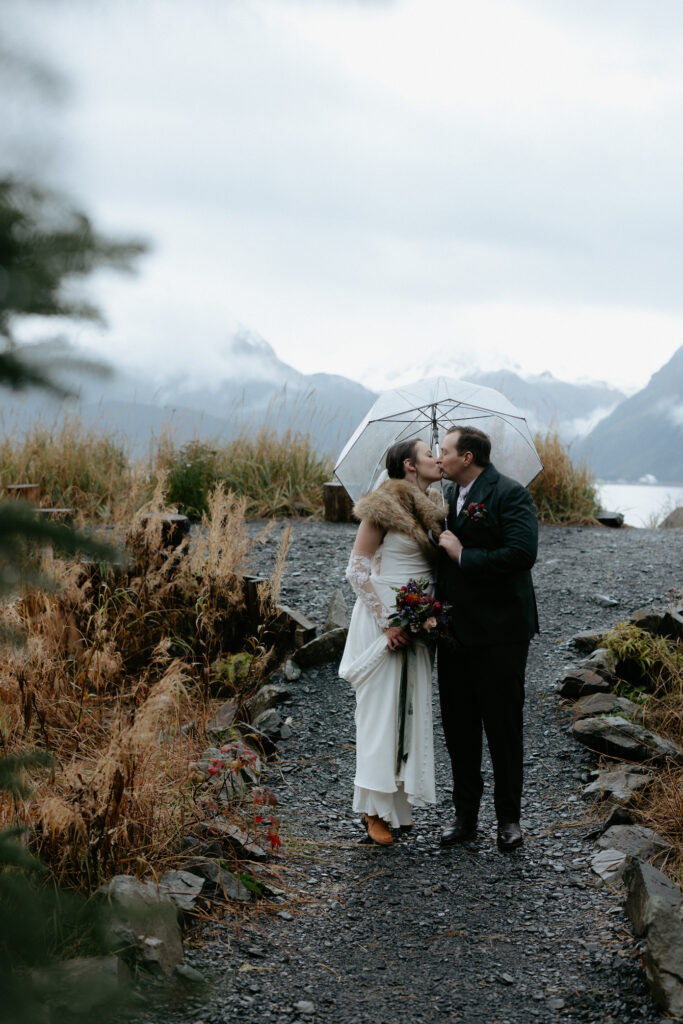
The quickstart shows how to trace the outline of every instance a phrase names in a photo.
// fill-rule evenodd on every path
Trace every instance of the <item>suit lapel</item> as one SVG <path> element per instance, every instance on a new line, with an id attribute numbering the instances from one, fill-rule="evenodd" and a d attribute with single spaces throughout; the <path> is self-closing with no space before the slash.
<path id="1" fill-rule="evenodd" d="M 474 481 L 465 499 L 460 515 L 456 518 L 455 523 L 457 527 L 461 526 L 468 518 L 467 509 L 471 503 L 477 504 L 481 503 L 485 504 L 485 500 L 494 489 L 499 475 L 491 463 L 481 474 Z"/>

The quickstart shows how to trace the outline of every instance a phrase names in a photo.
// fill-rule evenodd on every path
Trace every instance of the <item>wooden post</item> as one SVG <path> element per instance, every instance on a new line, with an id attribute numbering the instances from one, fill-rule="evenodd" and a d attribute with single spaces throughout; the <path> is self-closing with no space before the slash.
<path id="1" fill-rule="evenodd" d="M 70 526 L 73 525 L 74 511 L 70 508 L 37 508 L 36 513 L 41 517 Z"/>
<path id="2" fill-rule="evenodd" d="M 354 518 L 352 512 L 353 502 L 341 483 L 331 480 L 323 485 L 325 520 L 329 522 L 352 522 Z"/>

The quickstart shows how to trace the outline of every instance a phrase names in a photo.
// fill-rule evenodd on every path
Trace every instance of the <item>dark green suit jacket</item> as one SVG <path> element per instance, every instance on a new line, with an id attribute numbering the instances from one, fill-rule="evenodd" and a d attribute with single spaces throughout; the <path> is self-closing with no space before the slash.
<path id="1" fill-rule="evenodd" d="M 483 646 L 526 642 L 538 631 L 537 609 L 530 569 L 536 560 L 538 543 L 538 527 L 536 510 L 529 492 L 517 482 L 502 475 L 490 463 L 472 484 L 460 515 L 456 517 L 456 504 L 459 487 L 451 482 L 445 490 L 450 509 L 448 520 L 449 529 L 458 536 L 464 548 L 459 566 L 440 548 L 437 570 L 437 591 L 439 598 L 453 606 L 452 634 L 464 646 Z M 486 512 L 482 518 L 473 518 L 468 510 L 470 505 L 482 503 Z"/>

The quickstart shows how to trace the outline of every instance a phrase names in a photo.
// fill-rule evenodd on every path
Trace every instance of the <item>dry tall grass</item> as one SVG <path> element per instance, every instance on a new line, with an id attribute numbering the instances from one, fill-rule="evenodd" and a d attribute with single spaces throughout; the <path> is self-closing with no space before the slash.
<path id="1" fill-rule="evenodd" d="M 683 642 L 653 635 L 629 623 L 622 623 L 605 636 L 605 644 L 617 654 L 619 674 L 627 677 L 629 684 L 640 691 L 645 727 L 683 746 Z M 683 767 L 671 764 L 668 768 L 656 770 L 654 783 L 641 798 L 637 808 L 639 818 L 668 841 L 671 848 L 665 868 L 679 884 L 683 886 Z"/>
<path id="2" fill-rule="evenodd" d="M 60 882 L 90 889 L 115 872 L 160 872 L 178 850 L 182 831 L 205 814 L 192 767 L 205 740 L 202 724 L 213 710 L 212 687 L 216 665 L 240 651 L 246 670 L 233 675 L 233 696 L 246 701 L 270 666 L 271 653 L 265 643 L 249 634 L 252 625 L 246 617 L 243 576 L 248 549 L 243 501 L 219 488 L 211 495 L 209 515 L 194 538 L 171 550 L 163 545 L 162 479 L 152 500 L 136 516 L 125 538 L 130 557 L 126 565 L 107 567 L 84 561 L 52 564 L 62 582 L 57 594 L 34 589 L 1 610 L 0 619 L 26 635 L 23 647 L 0 650 L 0 753 L 5 756 L 27 749 L 44 749 L 55 757 L 51 775 L 35 772 L 32 797 L 0 799 L 0 827 L 18 822 L 30 825 L 33 845 Z"/>
<path id="3" fill-rule="evenodd" d="M 124 443 L 117 436 L 88 432 L 79 419 L 75 417 L 49 427 L 37 423 L 24 437 L 5 435 L 0 444 L 0 486 L 4 488 L 13 483 L 40 483 L 40 506 L 45 507 L 70 507 L 83 518 L 94 522 L 129 517 L 149 495 L 150 486 L 144 468 L 132 463 Z"/>
<path id="4" fill-rule="evenodd" d="M 572 460 L 568 449 L 561 441 L 556 432 L 549 431 L 544 435 L 538 433 L 535 437 L 535 445 L 545 469 L 529 488 L 537 509 L 540 522 L 550 524 L 571 524 L 594 523 L 599 507 L 598 496 L 594 478 L 584 464 L 575 464 Z"/>
<path id="5" fill-rule="evenodd" d="M 219 475 L 225 486 L 246 499 L 246 513 L 254 517 L 323 515 L 323 484 L 332 478 L 333 462 L 318 452 L 310 435 L 305 435 L 288 431 L 279 436 L 265 426 L 256 435 L 245 432 L 218 453 Z"/>
<path id="6" fill-rule="evenodd" d="M 41 507 L 71 507 L 83 521 L 126 523 L 150 498 L 158 480 L 164 478 L 166 499 L 196 520 L 208 509 L 208 496 L 218 482 L 244 500 L 244 512 L 249 517 L 298 516 L 321 515 L 323 510 L 323 484 L 332 477 L 332 461 L 318 452 L 311 435 L 290 431 L 280 434 L 265 425 L 259 432 L 245 431 L 229 444 L 206 438 L 178 446 L 169 435 L 157 439 L 150 457 L 133 461 L 124 441 L 113 434 L 88 431 L 76 416 L 49 427 L 38 424 L 23 437 L 7 435 L 0 442 L 0 488 L 13 483 L 39 483 Z"/>

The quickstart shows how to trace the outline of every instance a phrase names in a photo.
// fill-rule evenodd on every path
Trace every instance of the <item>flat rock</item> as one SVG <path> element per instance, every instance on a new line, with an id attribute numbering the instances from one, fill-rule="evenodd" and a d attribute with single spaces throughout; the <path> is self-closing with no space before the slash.
<path id="1" fill-rule="evenodd" d="M 305 668 L 326 663 L 340 658 L 343 652 L 346 640 L 347 630 L 342 628 L 337 628 L 325 633 L 298 649 L 292 657 L 301 668 Z"/>
<path id="2" fill-rule="evenodd" d="M 202 822 L 199 827 L 199 831 L 202 836 L 216 838 L 224 850 L 233 852 L 240 859 L 259 861 L 264 861 L 268 859 L 268 855 L 259 845 L 252 841 L 247 833 L 235 826 L 217 819 L 216 821 Z"/>
<path id="3" fill-rule="evenodd" d="M 618 850 L 622 852 L 628 857 L 637 856 L 643 859 L 647 859 L 668 849 L 668 844 L 650 828 L 638 825 L 614 825 L 606 830 L 597 841 L 597 846 L 604 850 Z"/>
<path id="4" fill-rule="evenodd" d="M 611 800 L 623 805 L 627 805 L 634 802 L 639 791 L 643 790 L 652 780 L 654 776 L 648 773 L 631 773 L 625 767 L 614 769 L 602 770 L 598 773 L 598 777 L 583 790 L 582 799 L 589 801 Z"/>
<path id="5" fill-rule="evenodd" d="M 202 984 L 204 980 L 200 972 L 188 964 L 182 963 L 176 966 L 175 973 L 181 980 L 193 984 Z"/>
<path id="6" fill-rule="evenodd" d="M 132 876 L 117 875 L 97 890 L 98 896 L 107 902 L 109 907 L 109 916 L 105 929 L 106 940 L 110 949 L 135 966 L 170 976 L 176 964 L 183 960 L 183 948 L 177 908 L 174 902 L 151 882 L 143 882 Z"/>
<path id="7" fill-rule="evenodd" d="M 654 919 L 661 911 L 676 910 L 681 907 L 681 892 L 678 886 L 654 866 L 635 856 L 630 862 L 624 874 L 624 880 L 629 892 L 625 904 L 625 911 L 633 926 L 635 933 L 640 936 L 645 935 Z"/>
<path id="8" fill-rule="evenodd" d="M 276 708 L 269 708 L 254 718 L 253 723 L 254 728 L 274 741 L 280 739 L 284 722 L 282 715 Z"/>
<path id="9" fill-rule="evenodd" d="M 616 607 L 619 605 L 619 601 L 605 594 L 599 593 L 595 593 L 592 598 L 594 602 L 603 607 Z"/>
<path id="10" fill-rule="evenodd" d="M 600 850 L 591 857 L 591 868 L 602 880 L 607 882 L 618 881 L 623 875 L 627 862 L 627 856 L 623 851 L 612 848 Z"/>
<path id="11" fill-rule="evenodd" d="M 159 891 L 169 896 L 180 909 L 185 912 L 191 912 L 197 909 L 198 900 L 205 887 L 205 879 L 200 876 L 187 871 L 179 870 L 171 870 L 164 873 L 159 882 Z"/>
<path id="12" fill-rule="evenodd" d="M 207 737 L 212 743 L 221 743 L 228 736 L 230 729 L 234 722 L 237 711 L 237 703 L 233 700 L 228 700 L 220 707 L 216 713 L 207 723 L 205 729 Z"/>
<path id="13" fill-rule="evenodd" d="M 187 868 L 192 874 L 200 875 L 207 883 L 206 890 L 212 897 L 241 902 L 251 902 L 251 894 L 245 885 L 238 879 L 236 875 L 222 867 L 220 863 L 214 859 L 201 857 L 188 861 Z"/>
<path id="14" fill-rule="evenodd" d="M 608 693 L 610 689 L 610 683 L 598 673 L 588 668 L 572 667 L 567 670 L 558 684 L 558 691 L 561 696 L 570 699 L 575 699 L 595 693 Z"/>
<path id="15" fill-rule="evenodd" d="M 637 761 L 650 761 L 654 763 L 662 763 L 669 759 L 679 764 L 683 763 L 683 751 L 677 744 L 619 716 L 609 716 L 602 718 L 579 719 L 572 727 L 572 734 L 575 739 L 594 751 L 622 759 Z"/>
<path id="16" fill-rule="evenodd" d="M 608 681 L 613 682 L 616 677 L 617 658 L 614 652 L 608 648 L 604 647 L 598 647 L 584 659 L 579 663 L 579 667 L 593 671 L 607 679 Z"/>
<path id="17" fill-rule="evenodd" d="M 254 721 L 262 714 L 268 710 L 290 699 L 291 695 L 291 691 L 284 686 L 270 683 L 260 688 L 246 703 L 246 709 L 248 714 L 249 720 Z"/>
<path id="18" fill-rule="evenodd" d="M 291 659 L 287 659 L 285 663 L 283 672 L 286 680 L 291 682 L 299 679 L 302 674 L 301 668 Z"/>
<path id="19" fill-rule="evenodd" d="M 648 927 L 645 957 L 645 968 L 650 990 L 659 1007 L 672 1017 L 679 1019 L 683 1016 L 683 915 L 680 907 L 676 908 L 671 907 L 658 912 Z"/>
<path id="20" fill-rule="evenodd" d="M 578 699 L 572 709 L 576 719 L 606 715 L 618 715 L 622 717 L 635 718 L 642 715 L 642 708 L 634 702 L 622 697 L 617 696 L 611 693 L 594 693 Z"/>
<path id="21" fill-rule="evenodd" d="M 599 646 L 604 634 L 598 631 L 590 630 L 573 635 L 572 641 L 577 649 L 581 651 L 590 653 L 595 651 Z"/>
<path id="22" fill-rule="evenodd" d="M 291 631 L 296 646 L 300 647 L 305 645 L 314 639 L 317 633 L 317 626 L 303 614 L 288 606 L 283 605 L 279 605 L 277 610 L 278 612 L 278 620 L 282 620 Z"/>
<path id="23" fill-rule="evenodd" d="M 618 528 L 622 527 L 624 523 L 624 517 L 622 513 L 600 509 L 596 517 L 597 521 L 606 527 Z"/>
<path id="24" fill-rule="evenodd" d="M 324 634 L 338 628 L 342 628 L 348 630 L 350 619 L 350 614 L 343 594 L 341 590 L 337 588 L 333 592 L 329 605 L 323 630 Z"/>

